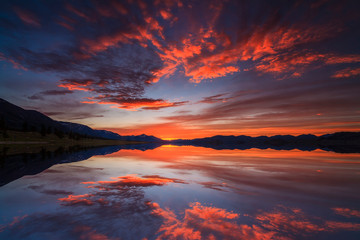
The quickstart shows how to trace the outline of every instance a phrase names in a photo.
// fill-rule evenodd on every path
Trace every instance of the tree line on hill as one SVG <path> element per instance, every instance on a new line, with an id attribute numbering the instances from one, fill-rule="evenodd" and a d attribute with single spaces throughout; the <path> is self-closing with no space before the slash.
<path id="1" fill-rule="evenodd" d="M 49 126 L 44 125 L 46 124 L 42 124 L 38 127 L 30 124 L 26 121 L 23 122 L 21 129 L 14 129 L 8 126 L 4 117 L 2 115 L 0 118 L 0 129 L 2 138 L 6 139 L 10 138 L 9 132 L 7 131 L 12 130 L 20 132 L 36 132 L 40 134 L 43 137 L 54 134 L 56 136 L 60 139 L 62 139 L 66 137 L 70 139 L 77 140 L 79 140 L 85 138 L 95 139 L 95 137 L 93 137 L 86 135 L 70 131 L 66 132 L 61 129 L 59 129 L 55 127 Z"/>

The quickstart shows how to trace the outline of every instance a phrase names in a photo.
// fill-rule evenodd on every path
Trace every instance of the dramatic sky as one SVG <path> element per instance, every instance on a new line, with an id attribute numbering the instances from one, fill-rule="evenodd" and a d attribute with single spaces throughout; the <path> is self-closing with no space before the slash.
<path id="1" fill-rule="evenodd" d="M 285 1 L 239 1 L 134 0 L 114 1 L 34 1 L 1 0 L 0 5 L 0 97 L 27 109 L 35 109 L 57 120 L 70 121 L 86 124 L 94 128 L 111 130 L 121 134 L 150 134 L 163 138 L 190 138 L 217 135 L 262 135 L 314 133 L 319 134 L 341 131 L 360 131 L 360 1 Z"/>

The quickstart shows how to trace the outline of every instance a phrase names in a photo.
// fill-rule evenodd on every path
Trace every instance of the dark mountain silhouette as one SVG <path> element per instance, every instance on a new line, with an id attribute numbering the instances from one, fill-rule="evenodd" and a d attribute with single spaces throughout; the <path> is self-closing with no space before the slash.
<path id="1" fill-rule="evenodd" d="M 0 117 L 4 120 L 6 125 L 8 129 L 15 130 L 36 131 L 40 131 L 42 125 L 50 127 L 60 130 L 65 130 L 61 123 L 56 121 L 37 111 L 33 110 L 25 110 L 22 108 L 8 102 L 0 98 Z"/>
<path id="2" fill-rule="evenodd" d="M 56 121 L 45 115 L 37 111 L 33 110 L 26 110 L 13 104 L 8 102 L 5 100 L 0 98 L 0 118 L 5 122 L 6 128 L 10 130 L 27 131 L 36 131 L 40 132 L 43 129 L 49 130 L 52 132 L 58 131 L 69 134 L 69 133 L 76 134 L 87 137 L 117 140 L 139 141 L 146 142 L 161 142 L 162 140 L 153 136 L 144 135 L 132 136 L 122 136 L 113 132 L 104 130 L 95 130 L 85 125 L 76 123 L 68 122 Z"/>
<path id="3" fill-rule="evenodd" d="M 295 136 L 289 135 L 278 135 L 269 137 L 265 136 L 253 137 L 241 135 L 239 136 L 225 136 L 219 135 L 211 137 L 187 140 L 181 139 L 169 141 L 171 144 L 180 145 L 187 145 L 198 146 L 216 149 L 247 149 L 254 148 L 265 149 L 269 148 L 277 150 L 289 150 L 296 149 L 308 151 L 319 149 L 343 153 L 360 153 L 360 132 L 337 132 L 339 133 L 328 134 L 320 136 L 311 135 L 311 134 Z"/>
<path id="4" fill-rule="evenodd" d="M 95 130 L 85 125 L 76 123 L 68 122 L 64 122 L 60 121 L 59 123 L 66 129 L 71 132 L 78 133 L 84 135 L 93 137 L 98 138 L 110 139 L 115 140 L 119 140 L 123 137 L 119 135 L 110 131 L 102 130 Z"/>

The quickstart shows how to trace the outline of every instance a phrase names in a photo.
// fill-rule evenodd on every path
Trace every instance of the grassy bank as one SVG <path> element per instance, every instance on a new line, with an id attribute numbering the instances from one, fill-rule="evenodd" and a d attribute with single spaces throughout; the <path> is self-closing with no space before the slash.
<path id="1" fill-rule="evenodd" d="M 60 148 L 69 149 L 75 146 L 78 148 L 88 148 L 102 146 L 118 145 L 131 144 L 139 144 L 144 142 L 138 142 L 115 140 L 97 139 L 83 138 L 76 140 L 72 139 L 65 135 L 63 138 L 60 138 L 54 134 L 48 134 L 44 136 L 37 132 L 27 132 L 11 131 L 7 131 L 7 135 L 6 139 L 1 133 L 0 140 L 0 149 L 2 153 L 6 152 L 6 155 L 10 155 L 26 153 L 37 153 L 46 149 L 46 151 L 55 151 Z"/>

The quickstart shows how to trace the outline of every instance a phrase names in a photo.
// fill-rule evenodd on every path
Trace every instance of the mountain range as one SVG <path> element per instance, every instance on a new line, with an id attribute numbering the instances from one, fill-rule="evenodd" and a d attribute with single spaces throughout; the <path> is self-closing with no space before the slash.
<path id="1" fill-rule="evenodd" d="M 242 135 L 238 136 L 224 136 L 220 135 L 211 137 L 185 140 L 184 139 L 172 140 L 170 144 L 177 145 L 185 145 L 198 146 L 216 149 L 241 149 L 243 150 L 253 148 L 265 149 L 269 148 L 279 150 L 289 150 L 296 149 L 310 151 L 317 149 L 345 153 L 355 153 L 360 152 L 360 132 L 339 132 L 335 133 L 317 136 L 310 134 L 305 134 L 297 136 L 287 135 L 283 135 L 251 137 Z"/>

